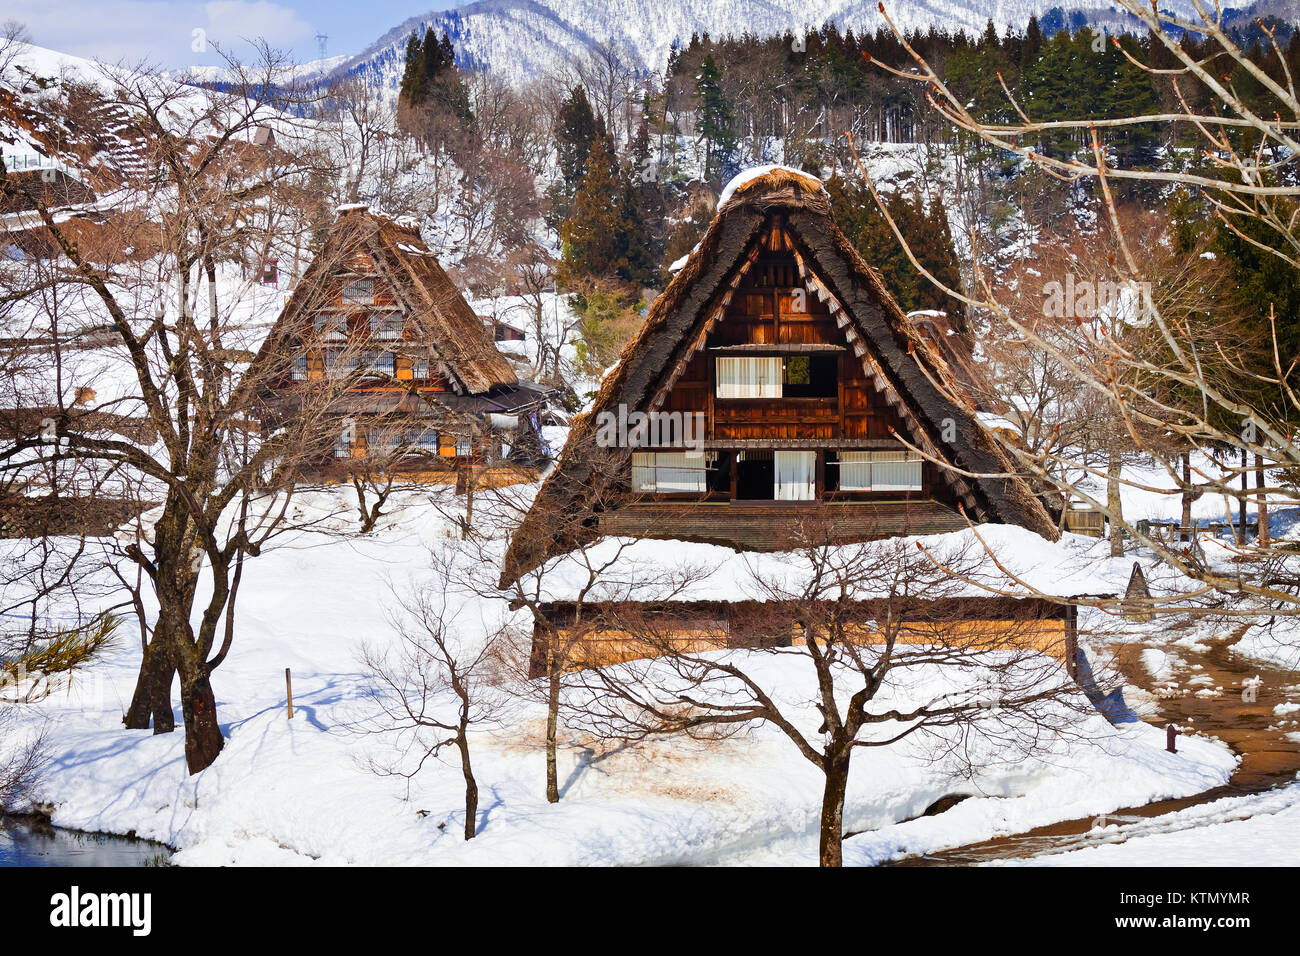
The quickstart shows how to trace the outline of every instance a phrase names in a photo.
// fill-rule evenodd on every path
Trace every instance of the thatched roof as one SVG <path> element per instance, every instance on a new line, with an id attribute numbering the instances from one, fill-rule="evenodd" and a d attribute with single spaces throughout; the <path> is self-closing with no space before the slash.
<path id="1" fill-rule="evenodd" d="M 973 338 L 970 334 L 957 330 L 946 313 L 935 311 L 918 311 L 907 314 L 913 326 L 931 346 L 932 355 L 939 357 L 956 382 L 962 387 L 963 393 L 978 411 L 1004 412 L 1006 407 L 996 396 L 985 369 L 975 358 Z"/>
<path id="2" fill-rule="evenodd" d="M 323 302 L 321 286 L 359 254 L 370 254 L 382 279 L 389 285 L 406 313 L 426 334 L 428 342 L 436 351 L 457 393 L 477 396 L 494 389 L 516 387 L 519 381 L 506 358 L 497 350 L 483 321 L 471 308 L 419 235 L 418 228 L 370 213 L 364 206 L 343 207 L 323 246 L 297 286 L 276 324 L 277 333 L 289 333 L 303 322 L 310 324 L 306 313 Z M 278 341 L 281 336 L 273 332 L 268 341 Z"/>
<path id="3" fill-rule="evenodd" d="M 627 450 L 598 448 L 594 437 L 598 413 L 624 403 L 630 409 L 646 409 L 661 395 L 715 316 L 774 214 L 780 214 L 809 287 L 846 320 L 845 330 L 868 370 L 909 427 L 908 439 L 941 461 L 974 475 L 1006 475 L 1014 470 L 968 404 L 953 401 L 963 390 L 928 340 L 916 331 L 878 277 L 832 221 L 829 199 L 817 178 L 778 168 L 744 181 L 730 190 L 700 244 L 651 309 L 642 328 L 625 347 L 616 368 L 606 375 L 591 410 L 576 419 L 558 466 L 542 485 L 531 509 L 511 541 L 503 571 L 503 584 L 600 533 L 583 501 L 602 500 L 619 472 L 618 456 Z M 944 476 L 961 489 L 971 519 L 1017 524 L 1053 540 L 1059 535 L 1046 510 L 1021 477 L 962 477 L 950 468 Z M 575 518 L 557 530 L 557 515 Z"/>

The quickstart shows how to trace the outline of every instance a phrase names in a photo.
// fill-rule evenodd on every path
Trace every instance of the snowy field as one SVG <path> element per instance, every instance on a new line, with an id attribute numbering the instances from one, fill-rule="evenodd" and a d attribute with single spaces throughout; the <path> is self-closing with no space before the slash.
<path id="1" fill-rule="evenodd" d="M 235 649 L 213 678 L 227 746 L 214 765 L 194 778 L 185 773 L 182 736 L 125 731 L 119 721 L 133 687 L 140 649 L 128 623 L 116 647 L 40 704 L 21 706 L 30 727 L 48 721 L 57 760 L 37 799 L 52 805 L 56 825 L 138 835 L 174 845 L 180 864 L 814 864 L 821 778 L 778 731 L 762 726 L 723 742 L 661 739 L 622 750 L 566 732 L 560 756 L 561 803 L 544 802 L 543 709 L 516 701 L 497 726 L 473 734 L 473 755 L 481 789 L 479 836 L 463 841 L 463 783 L 459 764 L 431 762 L 413 779 L 376 775 L 367 764 L 396 756 L 389 738 L 357 732 L 369 711 L 359 646 L 392 643 L 395 595 L 425 580 L 430 550 L 456 547 L 448 525 L 427 506 L 412 501 L 375 534 L 360 539 L 305 534 L 250 563 L 241 592 Z M 1164 732 L 1143 723 L 1113 728 L 1098 714 L 1079 727 L 1081 740 L 1053 740 L 1036 760 L 992 766 L 973 781 L 958 779 L 919 745 L 862 750 L 855 758 L 845 818 L 846 831 L 865 831 L 845 842 L 846 863 L 868 864 L 1159 799 L 1193 794 L 1225 782 L 1236 760 L 1218 741 L 1187 737 L 1177 756 L 1164 753 Z M 1071 590 L 1123 584 L 1129 561 L 1100 558 L 1102 543 L 1070 536 L 1055 546 L 1015 528 L 986 527 L 982 533 L 1027 576 Z M 509 613 L 502 601 L 466 601 L 455 621 L 469 640 Z M 815 721 L 807 673 L 766 673 L 806 721 Z M 943 814 L 915 819 L 936 799 L 954 793 L 975 795 Z M 296 716 L 285 719 L 284 668 L 292 668 Z M 649 549 L 723 548 L 642 542 Z M 778 667 L 773 659 L 750 662 L 755 667 Z"/>

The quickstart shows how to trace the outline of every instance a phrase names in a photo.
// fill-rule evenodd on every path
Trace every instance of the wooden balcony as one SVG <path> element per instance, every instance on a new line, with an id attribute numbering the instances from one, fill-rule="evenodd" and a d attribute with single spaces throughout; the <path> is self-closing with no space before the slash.
<path id="1" fill-rule="evenodd" d="M 708 437 L 716 440 L 737 439 L 832 439 L 840 436 L 840 413 L 837 398 L 783 398 L 779 399 L 714 399 L 712 427 Z"/>

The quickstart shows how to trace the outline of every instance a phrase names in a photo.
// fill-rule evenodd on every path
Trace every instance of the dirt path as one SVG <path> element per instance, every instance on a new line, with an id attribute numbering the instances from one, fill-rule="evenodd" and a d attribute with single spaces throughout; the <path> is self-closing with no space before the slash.
<path id="1" fill-rule="evenodd" d="M 1268 729 L 1279 722 L 1273 707 L 1300 694 L 1300 673 L 1249 662 L 1229 651 L 1238 634 L 1200 650 L 1175 649 L 1185 663 L 1179 667 L 1179 691 L 1159 695 L 1160 715 L 1147 720 L 1162 727 L 1171 721 L 1179 727 L 1189 727 L 1221 739 L 1243 758 L 1227 784 L 1190 797 L 1155 802 L 1106 814 L 1106 822 L 1121 828 L 1091 835 L 1096 817 L 1067 821 L 1008 836 L 922 856 L 903 859 L 887 865 L 969 865 L 995 859 L 1024 858 L 1125 840 L 1125 829 L 1150 832 L 1152 818 L 1223 798 L 1262 792 L 1293 781 L 1300 770 L 1300 742 L 1286 738 L 1285 731 Z M 1153 679 L 1140 660 L 1142 646 L 1128 644 L 1115 646 L 1116 664 L 1127 682 L 1154 693 L 1169 682 Z M 1252 704 L 1242 700 L 1242 681 L 1258 675 L 1263 681 Z"/>

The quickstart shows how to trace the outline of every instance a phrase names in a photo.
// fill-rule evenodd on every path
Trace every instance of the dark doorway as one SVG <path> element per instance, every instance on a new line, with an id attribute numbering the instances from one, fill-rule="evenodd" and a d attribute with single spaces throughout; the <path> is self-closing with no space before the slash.
<path id="1" fill-rule="evenodd" d="M 738 454 L 737 469 L 736 498 L 740 500 L 773 500 L 775 495 L 775 463 L 772 451 L 745 451 Z"/>

